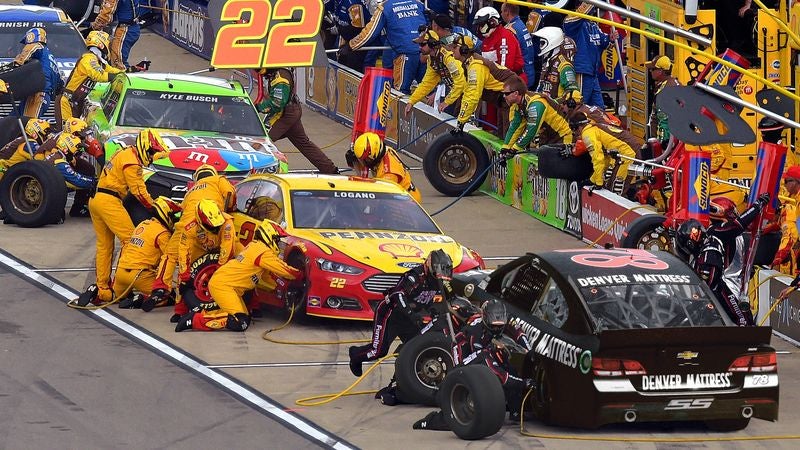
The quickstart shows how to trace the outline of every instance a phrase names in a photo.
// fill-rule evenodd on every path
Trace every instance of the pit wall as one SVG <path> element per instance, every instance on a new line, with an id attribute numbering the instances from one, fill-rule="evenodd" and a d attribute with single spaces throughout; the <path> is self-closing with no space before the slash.
<path id="1" fill-rule="evenodd" d="M 507 162 L 506 168 L 494 165 L 480 191 L 537 219 L 588 243 L 617 246 L 624 230 L 633 219 L 652 212 L 643 209 L 631 210 L 638 205 L 606 191 L 589 192 L 587 188 L 579 188 L 576 182 L 543 178 L 539 174 L 537 157 L 533 155 L 520 155 Z M 352 126 L 361 75 L 331 61 L 328 67 L 298 68 L 296 73 L 298 94 L 307 106 L 346 126 Z M 450 116 L 439 114 L 429 106 L 417 104 L 407 118 L 398 112 L 405 110 L 406 102 L 396 91 L 392 91 L 387 120 L 387 143 L 400 149 L 421 162 L 429 144 L 439 135 L 454 128 L 455 120 L 439 123 Z M 209 15 L 205 1 L 171 0 L 171 7 L 181 12 L 170 12 L 169 25 L 156 24 L 151 29 L 177 45 L 197 55 L 210 59 L 214 38 L 213 31 L 208 20 L 201 17 Z M 758 270 L 750 289 L 752 306 L 761 320 L 791 280 L 787 277 L 778 277 L 774 270 Z M 786 300 L 776 307 L 765 324 L 773 324 L 775 334 L 800 344 L 800 293 L 794 291 Z M 471 132 L 495 155 L 499 151 L 501 142 L 489 133 L 472 128 Z M 409 143 L 430 128 L 434 129 L 409 145 Z M 573 245 L 565 240 L 565 248 Z"/>

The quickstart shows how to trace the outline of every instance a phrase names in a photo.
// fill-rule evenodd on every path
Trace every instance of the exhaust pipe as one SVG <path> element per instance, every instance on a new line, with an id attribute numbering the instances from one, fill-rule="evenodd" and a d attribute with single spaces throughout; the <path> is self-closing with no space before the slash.
<path id="1" fill-rule="evenodd" d="M 634 410 L 626 410 L 624 414 L 624 418 L 626 422 L 631 423 L 636 421 L 637 419 L 637 412 Z"/>
<path id="2" fill-rule="evenodd" d="M 741 414 L 743 418 L 748 419 L 752 417 L 753 415 L 753 408 L 750 406 L 744 406 L 741 411 Z"/>

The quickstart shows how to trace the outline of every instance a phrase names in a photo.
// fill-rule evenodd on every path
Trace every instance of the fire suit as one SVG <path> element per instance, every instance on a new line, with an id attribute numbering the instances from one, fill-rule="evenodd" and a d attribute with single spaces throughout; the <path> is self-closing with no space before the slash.
<path id="1" fill-rule="evenodd" d="M 690 259 L 689 264 L 698 275 L 703 279 L 719 300 L 729 317 L 740 326 L 753 325 L 753 318 L 750 309 L 739 307 L 739 295 L 725 281 L 723 276 L 726 268 L 732 260 L 736 251 L 736 240 L 760 215 L 763 205 L 760 201 L 757 201 L 740 216 L 731 217 L 728 221 L 720 223 L 712 223 L 707 232 L 705 240 L 698 254 Z"/>
<path id="2" fill-rule="evenodd" d="M 572 39 L 566 37 L 558 51 L 547 60 L 542 62 L 542 71 L 539 78 L 539 82 L 536 91 L 547 93 L 552 98 L 561 100 L 567 93 L 576 91 L 580 93 L 580 87 L 578 86 L 573 61 L 576 45 Z"/>
<path id="3" fill-rule="evenodd" d="M 20 136 L 5 145 L 1 151 L 0 149 L 0 154 L 11 154 L 7 159 L 0 159 L 0 179 L 1 179 L 5 171 L 15 164 L 32 159 L 32 157 L 28 150 L 26 142 L 30 143 L 31 148 L 35 154 L 38 150 L 39 146 L 34 140 L 29 139 L 25 136 Z"/>
<path id="4" fill-rule="evenodd" d="M 419 334 L 420 327 L 416 320 L 417 314 L 426 310 L 433 304 L 434 297 L 441 294 L 440 282 L 436 278 L 426 275 L 422 267 L 417 267 L 406 272 L 395 287 L 388 291 L 383 301 L 379 303 L 375 311 L 372 339 L 370 343 L 360 346 L 350 347 L 350 356 L 351 364 L 375 360 L 386 355 L 392 342 L 398 335 L 403 343 Z"/>
<path id="5" fill-rule="evenodd" d="M 597 75 L 601 65 L 601 55 L 610 42 L 609 36 L 602 32 L 595 22 L 569 15 L 564 21 L 563 28 L 565 35 L 572 39 L 576 45 L 576 53 L 573 59 L 574 67 L 584 103 L 601 108 L 605 107 Z"/>
<path id="6" fill-rule="evenodd" d="M 228 179 L 222 175 L 205 177 L 195 183 L 185 195 L 181 205 L 182 209 L 180 219 L 175 225 L 174 232 L 170 238 L 159 264 L 157 278 L 154 284 L 154 289 L 163 289 L 167 291 L 171 291 L 173 277 L 178 261 L 178 247 L 187 225 L 195 219 L 197 204 L 203 199 L 210 199 L 218 205 L 221 211 L 232 211 L 235 200 L 235 189 Z"/>
<path id="7" fill-rule="evenodd" d="M 508 356 L 502 345 L 499 346 L 493 342 L 495 338 L 484 325 L 479 315 L 460 331 L 455 337 L 455 344 L 453 348 L 454 364 L 459 365 L 477 364 L 487 366 L 499 379 L 506 395 L 506 400 L 509 411 L 518 412 L 521 405 L 523 392 L 525 385 L 523 379 L 519 377 L 509 363 Z M 528 350 L 532 348 L 527 336 L 521 329 L 507 323 L 502 333 L 509 337 L 518 344 Z"/>
<path id="8" fill-rule="evenodd" d="M 782 234 L 778 250 L 775 255 L 772 264 L 773 269 L 778 270 L 783 273 L 792 276 L 796 276 L 798 271 L 797 262 L 797 256 L 795 248 L 800 240 L 797 224 L 798 212 L 798 206 L 789 202 L 784 202 L 781 208 L 781 212 L 779 220 L 780 227 Z M 800 191 L 790 197 L 800 203 Z"/>
<path id="9" fill-rule="evenodd" d="M 93 189 L 97 182 L 97 178 L 83 173 L 80 173 L 76 156 L 66 154 L 62 151 L 57 149 L 53 149 L 45 153 L 37 152 L 33 158 L 50 162 L 57 169 L 64 179 L 68 189 L 77 190 L 86 190 Z"/>
<path id="10" fill-rule="evenodd" d="M 472 55 L 464 61 L 466 84 L 462 98 L 461 105 L 457 119 L 459 124 L 464 124 L 468 122 L 477 109 L 480 100 L 484 100 L 489 104 L 500 104 L 500 112 L 498 116 L 498 136 L 504 136 L 507 127 L 508 113 L 506 102 L 500 98 L 505 81 L 516 74 L 512 71 L 476 55 Z"/>
<path id="11" fill-rule="evenodd" d="M 417 87 L 411 95 L 408 102 L 411 106 L 424 99 L 440 82 L 445 84 L 448 90 L 448 94 L 442 102 L 450 106 L 457 101 L 463 93 L 465 86 L 465 79 L 463 71 L 463 67 L 459 61 L 454 58 L 452 52 L 440 46 L 435 52 L 431 52 L 428 59 L 425 75 Z"/>
<path id="12" fill-rule="evenodd" d="M 28 97 L 20 100 L 19 109 L 19 115 L 24 116 L 38 118 L 42 118 L 46 111 L 58 92 L 64 88 L 64 81 L 61 76 L 56 62 L 52 54 L 47 46 L 38 42 L 25 45 L 20 53 L 14 58 L 14 65 L 21 66 L 31 59 L 36 59 L 40 61 L 45 81 L 44 91 L 35 93 Z"/>
<path id="13" fill-rule="evenodd" d="M 322 173 L 331 174 L 338 174 L 338 168 L 317 145 L 310 141 L 303 127 L 301 119 L 302 115 L 302 109 L 299 101 L 295 93 L 295 81 L 292 72 L 286 69 L 278 69 L 276 74 L 269 79 L 268 95 L 257 105 L 257 109 L 266 115 L 265 120 L 270 126 L 269 136 L 272 141 L 276 142 L 285 137 Z"/>
<path id="14" fill-rule="evenodd" d="M 129 145 L 111 157 L 101 172 L 97 186 L 97 193 L 89 201 L 89 209 L 93 226 L 96 233 L 96 282 L 98 290 L 98 299 L 105 302 L 112 300 L 111 282 L 111 266 L 113 257 L 115 236 L 124 245 L 128 242 L 134 230 L 134 226 L 128 213 L 123 205 L 122 199 L 130 192 L 148 210 L 152 208 L 153 200 L 144 184 L 142 163 L 137 156 L 137 148 Z"/>
<path id="15" fill-rule="evenodd" d="M 550 129 L 552 134 L 557 136 L 558 142 L 571 144 L 573 140 L 573 135 L 568 123 L 559 113 L 554 102 L 544 94 L 528 92 L 524 96 L 522 102 L 511 106 L 509 128 L 506 134 L 503 148 L 508 148 L 516 152 L 526 150 L 531 142 L 538 134 L 542 126 Z"/>
<path id="16" fill-rule="evenodd" d="M 536 68 L 536 62 L 538 58 L 538 53 L 539 49 L 538 42 L 535 46 L 534 40 L 527 28 L 518 15 L 505 27 L 514 34 L 519 44 L 524 63 L 523 68 L 524 73 L 527 79 L 526 84 L 532 90 L 535 88 L 537 75 Z"/>
<path id="17" fill-rule="evenodd" d="M 103 0 L 99 14 L 91 25 L 93 30 L 101 30 L 116 20 L 117 24 L 112 34 L 109 52 L 109 63 L 118 69 L 125 70 L 129 66 L 128 59 L 131 48 L 138 40 L 140 36 L 140 26 L 138 22 L 140 0 Z"/>
<path id="18" fill-rule="evenodd" d="M 196 312 L 192 317 L 192 329 L 207 331 L 225 329 L 229 329 L 233 331 L 244 331 L 249 325 L 249 311 L 243 299 L 245 292 L 255 289 L 260 278 L 270 274 L 289 280 L 293 280 L 301 276 L 301 272 L 289 266 L 261 241 L 254 240 L 249 243 L 238 255 L 219 267 L 212 275 L 209 282 L 209 292 L 220 309 Z"/>
<path id="19" fill-rule="evenodd" d="M 335 20 L 339 35 L 346 41 L 349 41 L 358 35 L 358 34 L 370 20 L 372 16 L 366 7 L 363 0 L 336 0 L 334 7 Z M 352 54 L 339 58 L 339 62 L 346 66 L 358 71 L 363 71 L 364 66 L 364 62 L 367 52 L 353 52 Z"/>
<path id="20" fill-rule="evenodd" d="M 127 244 L 123 246 L 119 259 L 113 285 L 115 297 L 119 298 L 132 285 L 132 289 L 146 295 L 151 293 L 156 276 L 156 270 L 163 253 L 166 248 L 170 238 L 170 232 L 162 223 L 155 218 L 151 218 L 142 222 L 136 227 Z"/>
<path id="21" fill-rule="evenodd" d="M 481 55 L 488 60 L 507 68 L 520 76 L 525 84 L 528 85 L 528 78 L 526 74 L 523 70 L 525 63 L 519 43 L 513 31 L 499 25 L 488 37 L 484 37 L 481 48 Z"/>
<path id="22" fill-rule="evenodd" d="M 394 149 L 387 146 L 386 151 L 383 157 L 370 171 L 373 178 L 378 178 L 388 180 L 398 184 L 402 187 L 419 203 L 421 203 L 421 196 L 420 192 L 415 186 L 412 180 L 411 175 L 408 169 L 402 162 Z"/>
<path id="23" fill-rule="evenodd" d="M 394 88 L 405 94 L 409 94 L 411 85 L 414 80 L 420 81 L 424 75 L 425 67 L 420 61 L 420 53 L 418 45 L 412 40 L 419 35 L 419 27 L 428 24 L 424 14 L 425 7 L 417 0 L 387 0 L 377 6 L 371 19 L 360 33 L 355 37 L 348 44 L 353 51 L 364 46 L 385 30 L 386 41 L 396 54 L 393 63 L 393 70 Z"/>
<path id="24" fill-rule="evenodd" d="M 60 123 L 73 117 L 79 117 L 83 114 L 84 105 L 89 93 L 97 82 L 108 82 L 116 74 L 124 71 L 111 66 L 93 48 L 83 54 L 76 64 L 68 79 L 63 93 L 60 97 L 57 107 L 56 121 Z"/>
<path id="25" fill-rule="evenodd" d="M 615 158 L 610 155 L 609 151 L 616 151 L 621 155 L 634 159 L 636 152 L 627 141 L 629 137 L 626 131 L 616 127 L 605 125 L 590 123 L 584 127 L 581 133 L 582 140 L 590 154 L 594 169 L 590 180 L 594 185 L 603 186 L 606 170 L 615 165 Z M 625 177 L 631 161 L 627 159 L 619 159 L 617 173 L 619 177 Z"/>
<path id="26" fill-rule="evenodd" d="M 680 82 L 674 77 L 670 76 L 656 85 L 654 96 L 654 99 L 648 124 L 650 132 L 650 137 L 655 137 L 662 142 L 662 147 L 666 148 L 666 145 L 670 138 L 671 134 L 669 127 L 667 114 L 660 110 L 657 106 L 656 100 L 658 95 L 665 87 L 674 86 L 680 86 Z"/>

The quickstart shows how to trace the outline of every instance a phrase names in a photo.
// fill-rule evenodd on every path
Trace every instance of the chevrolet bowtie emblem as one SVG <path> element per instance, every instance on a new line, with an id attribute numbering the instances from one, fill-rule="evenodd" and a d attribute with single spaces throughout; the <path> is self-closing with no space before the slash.
<path id="1" fill-rule="evenodd" d="M 700 355 L 699 354 L 698 352 L 686 351 L 685 351 L 678 353 L 676 356 L 678 359 L 689 360 L 696 358 Z"/>

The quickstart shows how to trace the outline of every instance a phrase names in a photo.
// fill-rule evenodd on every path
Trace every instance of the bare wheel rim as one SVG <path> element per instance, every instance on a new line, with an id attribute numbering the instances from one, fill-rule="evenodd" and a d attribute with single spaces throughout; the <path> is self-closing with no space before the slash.
<path id="1" fill-rule="evenodd" d="M 432 389 L 441 384 L 444 379 L 451 364 L 450 356 L 448 352 L 441 348 L 429 348 L 419 354 L 415 361 L 415 372 L 418 380 L 424 385 Z"/>
<path id="2" fill-rule="evenodd" d="M 451 392 L 451 412 L 454 419 L 460 424 L 467 425 L 473 421 L 475 417 L 475 404 L 469 388 L 463 384 L 459 383 L 454 386 Z"/>
<path id="3" fill-rule="evenodd" d="M 463 184 L 469 181 L 474 176 L 477 169 L 477 159 L 473 152 L 467 147 L 462 145 L 451 145 L 444 150 L 438 160 L 438 164 L 439 172 L 452 184 Z"/>
<path id="4" fill-rule="evenodd" d="M 649 231 L 641 236 L 638 241 L 636 247 L 642 249 L 653 251 L 671 251 L 672 249 L 670 238 L 667 233 L 665 227 L 661 226 L 657 226 L 657 227 Z"/>
<path id="5" fill-rule="evenodd" d="M 43 187 L 39 181 L 34 177 L 28 175 L 24 175 L 14 179 L 10 187 L 10 197 L 11 203 L 14 209 L 24 214 L 31 214 L 36 212 L 42 205 L 44 198 L 44 194 Z"/>

